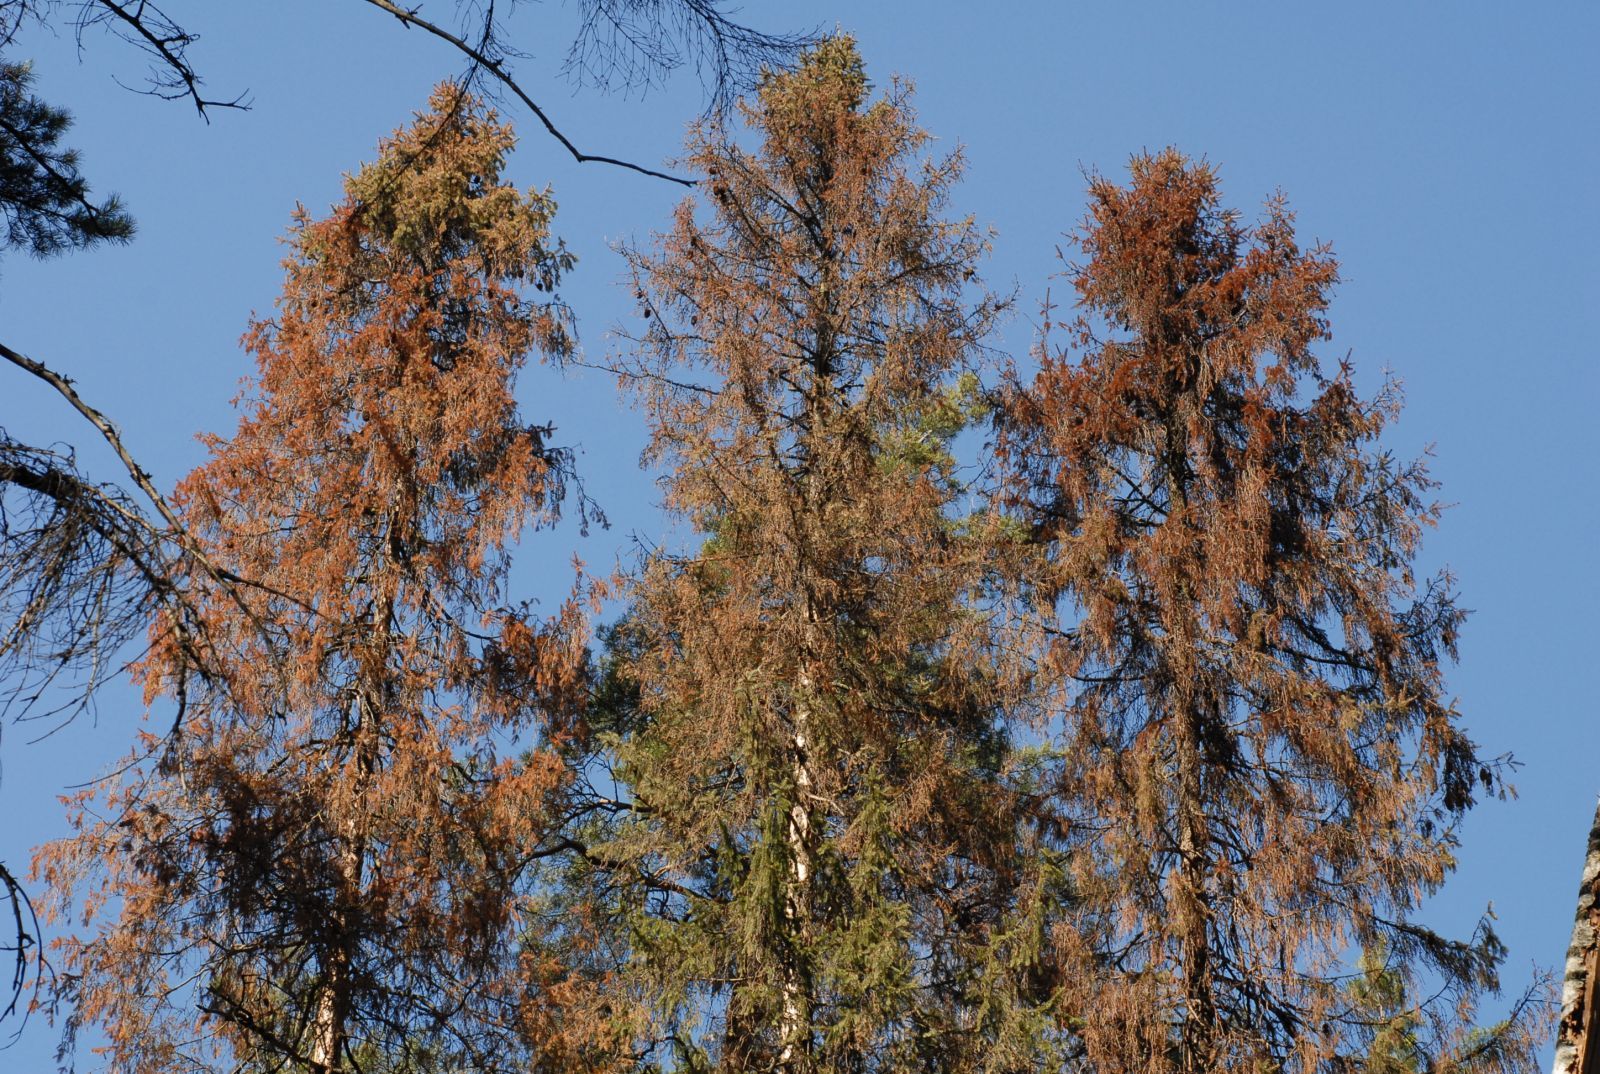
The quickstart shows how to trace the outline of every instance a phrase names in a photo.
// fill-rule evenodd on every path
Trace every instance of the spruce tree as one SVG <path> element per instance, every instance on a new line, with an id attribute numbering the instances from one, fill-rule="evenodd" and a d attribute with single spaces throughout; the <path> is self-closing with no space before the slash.
<path id="1" fill-rule="evenodd" d="M 182 482 L 174 499 L 208 556 L 251 580 L 234 599 L 207 588 L 205 662 L 196 664 L 175 620 L 158 617 L 139 675 L 164 723 L 108 781 L 80 795 L 75 836 L 42 849 L 37 863 L 58 916 L 76 899 L 92 930 L 62 942 L 56 1000 L 68 1005 L 67 1036 L 86 1025 L 104 1036 L 106 1067 L 117 1072 L 220 1070 L 334 1072 L 527 1069 L 540 1016 L 543 931 L 527 903 L 554 824 L 546 819 L 566 777 L 550 744 L 568 731 L 580 696 L 584 638 L 575 608 L 546 623 L 505 598 L 510 543 L 526 525 L 549 525 L 561 506 L 568 462 L 547 428 L 519 417 L 512 386 L 529 353 L 562 354 L 570 340 L 552 290 L 572 261 L 548 230 L 554 206 L 546 193 L 518 191 L 500 177 L 512 131 L 472 97 L 446 83 L 423 112 L 345 182 L 345 199 L 321 220 L 298 212 L 276 315 L 253 322 L 244 342 L 258 364 L 232 437 L 209 437 L 210 458 Z"/>
<path id="2" fill-rule="evenodd" d="M 636 1060 L 655 1069 L 751 1071 L 972 1070 L 1026 1053 L 1039 994 L 1029 991 L 1026 912 L 1017 893 L 1047 887 L 1044 865 L 1020 857 L 1023 811 L 1005 717 L 1011 680 L 989 586 L 998 537 L 987 515 L 971 513 L 951 440 L 980 413 L 984 337 L 1002 303 L 972 284 L 986 238 L 971 221 L 943 215 L 961 156 L 928 160 L 902 85 L 873 100 L 853 41 L 837 36 L 806 54 L 794 72 L 771 73 L 741 112 L 756 146 L 741 148 L 738 132 L 707 124 L 693 133 L 686 163 L 708 178 L 653 251 L 632 253 L 645 329 L 621 364 L 647 415 L 668 510 L 687 527 L 687 548 L 653 553 L 623 587 L 630 611 L 613 635 L 603 690 L 592 716 L 603 743 L 580 884 L 610 890 L 602 911 L 627 940 L 626 992 L 638 999 Z"/>
<path id="3" fill-rule="evenodd" d="M 1396 1014 L 1353 999 L 1346 980 L 1363 975 L 1395 993 L 1427 997 L 1405 1029 L 1406 1060 L 1437 1071 L 1469 1060 L 1479 1069 L 1529 1067 L 1533 1006 L 1486 1038 L 1467 1027 L 1478 997 L 1496 991 L 1503 949 L 1486 919 L 1470 941 L 1446 939 L 1417 922 L 1414 911 L 1453 869 L 1458 821 L 1479 795 L 1503 791 L 1502 770 L 1468 739 L 1442 678 L 1463 620 L 1449 575 L 1417 576 L 1418 539 L 1438 516 L 1426 468 L 1385 451 L 1378 439 L 1401 405 L 1393 382 L 1364 400 L 1345 363 L 1327 370 L 1316 356 L 1338 267 L 1327 247 L 1301 248 L 1284 201 L 1274 198 L 1254 225 L 1223 206 L 1214 169 L 1170 151 L 1134 158 L 1127 187 L 1096 176 L 1071 278 L 1081 306 L 1064 349 L 1046 339 L 1036 380 L 1011 394 L 999 427 L 1029 524 L 1045 554 L 1033 572 L 1036 604 L 1055 617 L 1043 667 L 1058 676 L 1062 825 L 1075 834 L 1073 922 L 1094 958 L 1063 979 L 1089 1067 L 1097 1071 L 1342 1070 L 1389 1050 Z M 1356 964 L 1361 951 L 1386 953 L 1382 966 Z"/>

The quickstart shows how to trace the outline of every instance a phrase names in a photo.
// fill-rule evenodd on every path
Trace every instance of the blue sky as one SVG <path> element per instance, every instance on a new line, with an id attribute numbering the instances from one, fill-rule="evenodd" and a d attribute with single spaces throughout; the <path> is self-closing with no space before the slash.
<path id="1" fill-rule="evenodd" d="M 1024 353 L 1062 235 L 1082 217 L 1085 169 L 1119 176 L 1130 153 L 1172 144 L 1218 165 L 1229 202 L 1251 214 L 1274 189 L 1287 192 L 1303 238 L 1331 240 L 1344 265 L 1326 358 L 1350 355 L 1369 389 L 1387 367 L 1406 382 L 1409 406 L 1388 444 L 1406 456 L 1433 445 L 1449 513 L 1424 550 L 1424 565 L 1453 569 L 1472 615 L 1450 686 L 1485 753 L 1515 752 L 1520 800 L 1483 805 L 1466 823 L 1459 873 L 1428 909 L 1429 923 L 1463 934 L 1491 900 L 1510 949 L 1507 984 L 1524 982 L 1532 965 L 1557 966 L 1567 941 L 1584 839 L 1600 787 L 1600 734 L 1593 700 L 1597 443 L 1600 356 L 1592 323 L 1600 286 L 1600 132 L 1600 7 L 1582 3 L 1046 3 L 749 3 L 746 18 L 770 29 L 839 25 L 857 35 L 876 82 L 900 73 L 916 82 L 921 120 L 945 148 L 964 144 L 970 167 L 957 206 L 997 229 L 988 281 L 1021 297 L 1000 343 Z M 0 265 L 0 340 L 71 373 L 85 396 L 118 419 L 133 450 L 167 487 L 201 458 L 193 432 L 231 428 L 229 401 L 248 366 L 236 343 L 252 310 L 269 310 L 278 287 L 281 236 L 297 200 L 318 211 L 338 197 L 340 175 L 372 156 L 376 138 L 407 120 L 434 82 L 461 69 L 453 54 L 355 0 L 281 0 L 220 4 L 171 0 L 170 13 L 204 35 L 191 54 L 218 96 L 249 89 L 255 108 L 199 122 L 190 109 L 126 92 L 144 68 L 126 48 L 91 35 L 80 58 L 70 34 L 27 33 L 12 58 L 34 57 L 41 95 L 74 109 L 85 171 L 100 192 L 120 192 L 141 225 L 133 244 L 39 263 L 15 255 Z M 553 418 L 614 525 L 580 539 L 574 525 L 530 538 L 523 553 L 529 592 L 560 592 L 572 550 L 599 567 L 663 530 L 651 477 L 636 468 L 644 431 L 603 374 L 533 368 L 521 390 L 530 417 Z M 631 315 L 615 241 L 643 240 L 665 222 L 682 189 L 600 165 L 576 166 L 517 109 L 507 109 L 525 135 L 511 172 L 520 185 L 551 185 L 561 208 L 555 225 L 581 259 L 566 289 L 588 356 L 603 359 L 611 327 Z M 692 76 L 632 98 L 577 92 L 555 74 L 571 17 L 560 5 L 525 5 L 516 23 L 524 82 L 583 148 L 654 162 L 673 156 L 701 100 Z M 53 795 L 90 777 L 124 748 L 140 714 L 136 697 L 113 686 L 97 714 L 31 746 L 35 728 L 8 726 L 0 743 L 0 859 L 19 866 L 34 843 L 65 831 Z M 0 424 L 22 438 L 88 440 L 58 401 L 0 370 Z M 36 1020 L 0 1067 L 45 1070 L 55 1033 Z M 84 458 L 114 476 L 98 452 Z"/>

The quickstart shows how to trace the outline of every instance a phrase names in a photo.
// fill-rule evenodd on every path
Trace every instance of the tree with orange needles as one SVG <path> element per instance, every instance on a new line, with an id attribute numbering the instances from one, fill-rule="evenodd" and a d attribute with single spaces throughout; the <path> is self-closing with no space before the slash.
<path id="1" fill-rule="evenodd" d="M 472 97 L 447 84 L 434 93 L 430 110 L 383 144 L 377 159 L 347 179 L 344 200 L 323 220 L 298 213 L 276 317 L 254 322 L 244 340 L 259 366 L 233 437 L 208 439 L 212 456 L 180 485 L 176 503 L 207 554 L 253 580 L 236 600 L 217 594 L 205 610 L 209 660 L 196 668 L 166 622 L 156 622 L 142 672 L 148 698 L 177 706 L 174 730 L 77 803 L 76 836 L 43 848 L 36 861 L 58 918 L 78 899 L 91 933 L 64 941 L 55 999 L 70 1005 L 66 1032 L 96 1026 L 111 1070 L 148 1072 L 241 1067 L 265 1070 L 525 1069 L 540 991 L 528 978 L 542 935 L 524 906 L 536 862 L 555 851 L 546 818 L 566 779 L 554 749 L 571 730 L 582 687 L 583 617 L 570 605 L 546 623 L 506 603 L 507 544 L 525 526 L 551 524 L 563 500 L 569 461 L 545 428 L 519 419 L 512 384 L 530 352 L 561 356 L 570 342 L 554 289 L 572 259 L 550 235 L 551 199 L 501 181 L 512 131 Z"/>
<path id="2" fill-rule="evenodd" d="M 1033 1055 L 1036 1010 L 1050 993 L 1032 977 L 1037 931 L 1029 916 L 1057 878 L 1048 860 L 1021 853 L 1031 839 L 1011 736 L 1001 722 L 1016 695 L 988 584 L 1009 543 L 984 512 L 974 513 L 950 441 L 980 413 L 984 339 L 1001 303 L 971 284 L 986 241 L 971 221 L 942 215 L 961 157 L 928 159 L 903 86 L 873 101 L 854 42 L 839 36 L 806 54 L 795 72 L 771 74 L 741 111 L 757 144 L 741 148 L 736 132 L 708 125 L 692 136 L 688 164 L 709 177 L 703 198 L 685 204 L 657 250 L 634 254 L 645 330 L 621 360 L 624 382 L 640 392 L 670 511 L 694 530 L 691 549 L 651 556 L 626 590 L 632 604 L 610 647 L 607 686 L 591 715 L 623 808 L 582 836 L 598 872 L 583 877 L 630 939 L 629 987 L 652 1016 L 638 1038 L 642 1069 L 820 1071 L 965 1070 L 1018 1063 Z"/>
<path id="3" fill-rule="evenodd" d="M 1252 227 L 1222 205 L 1214 169 L 1170 151 L 1134 158 L 1129 186 L 1096 177 L 1080 242 L 1086 261 L 1070 271 L 1082 309 L 1071 330 L 1077 356 L 1045 346 L 1037 379 L 1012 393 L 999 426 L 1029 523 L 1049 555 L 1035 575 L 1038 605 L 1061 613 L 1047 657 L 1063 692 L 1058 803 L 1081 844 L 1074 857 L 1075 920 L 1098 958 L 1065 980 L 1089 1067 L 1098 1071 L 1359 1070 L 1375 1035 L 1404 1017 L 1417 1052 L 1435 1069 L 1528 1070 L 1540 1005 L 1526 996 L 1509 1021 L 1483 1032 L 1464 1028 L 1479 995 L 1495 991 L 1502 950 L 1486 918 L 1470 943 L 1446 939 L 1415 922 L 1412 911 L 1452 870 L 1456 823 L 1480 793 L 1503 792 L 1502 765 L 1482 758 L 1445 695 L 1440 663 L 1453 656 L 1461 617 L 1448 575 L 1417 580 L 1412 570 L 1420 533 L 1437 518 L 1425 469 L 1373 446 L 1400 403 L 1393 383 L 1369 401 L 1357 395 L 1347 366 L 1326 374 L 1315 355 L 1338 267 L 1326 247 L 1301 249 L 1281 198 Z M 1436 998 L 1380 1017 L 1347 984 L 1366 977 L 1392 993 Z"/>

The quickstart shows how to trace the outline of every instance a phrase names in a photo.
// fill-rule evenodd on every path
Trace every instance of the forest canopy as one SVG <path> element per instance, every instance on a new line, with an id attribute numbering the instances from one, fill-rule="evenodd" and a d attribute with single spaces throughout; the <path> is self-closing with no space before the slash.
<path id="1" fill-rule="evenodd" d="M 7 347 L 3 356 L 65 397 L 127 464 L 132 491 L 90 479 L 71 452 L 0 438 L 0 689 L 19 705 L 71 712 L 130 672 L 149 717 L 120 762 L 69 800 L 71 834 L 39 847 L 26 883 L 0 865 L 16 924 L 17 994 L 60 1031 L 62 1063 L 121 1072 L 973 1072 L 1530 1072 L 1554 1018 L 1548 978 L 1502 980 L 1506 951 L 1489 913 L 1460 935 L 1430 926 L 1427 903 L 1456 870 L 1462 820 L 1482 798 L 1508 796 L 1510 762 L 1475 743 L 1447 683 L 1466 618 L 1452 574 L 1424 568 L 1422 537 L 1441 520 L 1436 479 L 1387 442 L 1404 400 L 1394 378 L 1367 394 L 1331 342 L 1339 265 L 1329 244 L 1305 241 L 1282 194 L 1249 215 L 1225 200 L 1218 167 L 1174 147 L 1132 156 L 1125 177 L 1094 172 L 1060 260 L 1070 304 L 1045 304 L 1030 354 L 1007 354 L 998 331 L 1040 280 L 997 291 L 984 281 L 996 234 L 956 206 L 969 161 L 921 127 L 909 81 L 874 81 L 853 37 L 742 37 L 715 4 L 588 4 L 575 64 L 635 20 L 709 37 L 726 99 L 691 125 L 679 166 L 689 191 L 651 237 L 620 245 L 634 314 L 599 355 L 583 353 L 555 190 L 511 181 L 512 113 L 483 92 L 495 82 L 581 160 L 491 50 L 492 4 L 467 79 L 447 80 L 344 181 L 338 203 L 291 216 L 278 301 L 245 327 L 246 378 L 231 433 L 204 436 L 205 460 L 164 493 L 65 376 Z M 60 111 L 34 97 L 26 64 L 0 66 L 0 192 L 11 246 L 40 256 L 133 237 L 120 200 L 90 196 Z M 612 373 L 672 535 L 610 571 L 577 563 L 575 536 L 600 515 L 558 413 L 561 370 L 577 359 Z M 212 107 L 171 39 L 158 86 Z M 525 562 L 564 577 L 565 598 L 542 605 L 517 587 Z M 667 37 L 625 37 L 637 57 L 644 64 Z M 47 952 L 33 943 L 32 905 L 54 937 Z M 373 3 L 425 32 L 416 11 Z"/>

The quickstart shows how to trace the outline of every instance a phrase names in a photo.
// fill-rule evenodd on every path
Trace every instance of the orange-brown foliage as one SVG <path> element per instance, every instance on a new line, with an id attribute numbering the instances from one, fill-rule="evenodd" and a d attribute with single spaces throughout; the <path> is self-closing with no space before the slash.
<path id="1" fill-rule="evenodd" d="M 1315 354 L 1338 269 L 1327 248 L 1301 249 L 1281 198 L 1252 226 L 1221 205 L 1215 171 L 1169 151 L 1135 158 L 1127 187 L 1096 177 L 1080 242 L 1086 261 L 1071 272 L 1083 313 L 1070 327 L 1075 354 L 1044 346 L 1038 378 L 1013 392 L 1000 425 L 1023 505 L 1048 554 L 1036 574 L 1038 604 L 1061 621 L 1046 658 L 1062 700 L 1058 802 L 1077 839 L 1072 944 L 1094 952 L 1062 1001 L 1076 1019 L 1088 1065 L 1098 1071 L 1326 1070 L 1360 1059 L 1378 1025 L 1346 986 L 1361 949 L 1386 953 L 1395 980 L 1444 994 L 1417 1046 L 1443 1068 L 1457 1057 L 1474 996 L 1494 988 L 1501 949 L 1486 925 L 1470 944 L 1444 940 L 1411 921 L 1412 913 L 1453 867 L 1454 824 L 1480 791 L 1501 788 L 1498 767 L 1480 759 L 1445 694 L 1440 662 L 1453 656 L 1460 621 L 1449 576 L 1416 580 L 1411 567 L 1421 531 L 1436 519 L 1423 466 L 1398 462 L 1373 443 L 1399 405 L 1394 385 L 1363 401 L 1344 366 L 1325 374 Z M 1479 1069 L 1529 1064 L 1527 1023 L 1471 1040 Z"/>
<path id="2" fill-rule="evenodd" d="M 64 941 L 59 997 L 73 1004 L 68 1029 L 91 1024 L 105 1035 L 108 1068 L 128 1072 L 186 1071 L 230 1058 L 254 1070 L 401 1070 L 460 1062 L 475 1070 L 522 1069 L 524 1006 L 542 1001 L 528 986 L 517 942 L 540 939 L 524 901 L 565 771 L 546 741 L 569 730 L 582 692 L 583 620 L 574 606 L 543 623 L 504 603 L 507 543 L 524 525 L 549 525 L 561 504 L 566 461 L 543 429 L 518 418 L 512 383 L 530 351 L 559 355 L 569 346 L 557 304 L 527 297 L 553 288 L 571 260 L 548 233 L 552 202 L 500 181 L 511 131 L 471 98 L 446 84 L 419 118 L 346 182 L 346 199 L 322 220 L 297 212 L 277 315 L 254 323 L 243 341 L 258 363 L 233 436 L 208 438 L 211 458 L 181 483 L 176 497 L 209 556 L 244 577 L 248 614 L 221 596 L 208 605 L 208 659 L 196 668 L 159 622 L 142 673 L 150 699 L 179 703 L 173 733 L 78 803 L 75 837 L 43 848 L 36 863 L 60 915 L 76 898 L 89 934 Z"/>
<path id="3" fill-rule="evenodd" d="M 702 197 L 683 206 L 655 252 L 634 254 L 646 332 L 623 357 L 624 379 L 642 398 L 670 509 L 694 530 L 691 550 L 652 556 L 627 588 L 633 603 L 611 650 L 620 711 L 609 714 L 608 770 L 627 788 L 628 810 L 595 835 L 614 885 L 611 906 L 634 936 L 628 980 L 655 1016 L 640 1046 L 644 1059 L 684 1069 L 814 1071 L 965 1070 L 1008 1061 L 1019 985 L 998 950 L 1023 873 L 1007 734 L 997 729 L 1010 682 L 983 592 L 998 547 L 988 517 L 959 518 L 963 489 L 949 441 L 969 419 L 996 301 L 969 285 L 986 242 L 972 222 L 942 215 L 961 158 L 919 159 L 928 137 L 915 126 L 903 86 L 871 101 L 854 44 L 836 37 L 805 57 L 796 71 L 771 75 L 742 113 L 759 144 L 742 149 L 734 132 L 708 126 L 692 135 L 689 162 L 708 177 Z"/>

